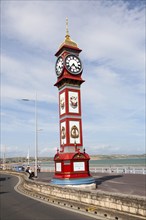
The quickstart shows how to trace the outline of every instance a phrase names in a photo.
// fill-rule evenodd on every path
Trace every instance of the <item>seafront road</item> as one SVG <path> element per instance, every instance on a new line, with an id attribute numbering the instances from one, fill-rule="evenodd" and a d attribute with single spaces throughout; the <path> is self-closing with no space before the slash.
<path id="1" fill-rule="evenodd" d="M 38 201 L 22 195 L 15 191 L 14 188 L 18 181 L 18 178 L 14 176 L 10 175 L 1 174 L 0 179 L 0 219 L 3 220 L 93 220 L 94 218 L 74 212 L 54 206 L 47 204 L 42 203 Z"/>

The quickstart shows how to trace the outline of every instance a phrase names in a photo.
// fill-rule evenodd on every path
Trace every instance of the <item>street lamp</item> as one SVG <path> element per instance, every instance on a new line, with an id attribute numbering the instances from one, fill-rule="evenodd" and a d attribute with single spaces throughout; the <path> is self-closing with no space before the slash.
<path id="1" fill-rule="evenodd" d="M 37 179 L 38 174 L 37 173 L 38 160 L 37 162 L 38 158 L 38 122 L 37 107 L 37 94 L 36 92 L 35 103 L 35 167 L 34 174 Z M 22 99 L 22 101 L 31 101 L 33 100 L 26 99 Z"/>
<path id="2" fill-rule="evenodd" d="M 35 105 L 35 176 L 37 179 L 37 169 L 38 161 L 37 163 L 38 155 L 38 124 L 37 109 L 37 94 L 36 92 Z"/>

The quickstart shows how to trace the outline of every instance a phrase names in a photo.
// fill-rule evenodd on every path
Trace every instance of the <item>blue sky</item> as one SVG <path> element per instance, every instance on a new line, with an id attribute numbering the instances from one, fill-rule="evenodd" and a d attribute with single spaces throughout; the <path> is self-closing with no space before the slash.
<path id="1" fill-rule="evenodd" d="M 69 32 L 71 37 L 78 45 L 83 50 L 80 56 L 84 66 L 83 77 L 85 81 L 81 88 L 82 96 L 82 108 L 83 140 L 84 146 L 88 154 L 140 154 L 145 153 L 145 41 L 145 1 L 122 1 L 124 0 L 112 1 L 101 0 L 97 1 L 69 1 L 47 1 L 1 1 L 1 154 L 6 147 L 6 157 L 17 156 L 26 156 L 29 146 L 31 156 L 34 156 L 35 136 L 35 120 L 34 107 L 35 93 L 37 90 L 38 127 L 43 130 L 38 132 L 39 146 L 39 156 L 54 156 L 59 143 L 58 89 L 53 86 L 56 81 L 55 71 L 54 67 L 56 59 L 54 55 L 63 41 L 65 36 L 65 21 L 67 16 L 69 20 Z M 23 97 L 29 99 L 29 102 L 22 101 Z"/>

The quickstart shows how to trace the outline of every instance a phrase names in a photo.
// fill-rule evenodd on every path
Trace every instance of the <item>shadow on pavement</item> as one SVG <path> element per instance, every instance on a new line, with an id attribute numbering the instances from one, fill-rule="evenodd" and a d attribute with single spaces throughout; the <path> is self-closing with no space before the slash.
<path id="1" fill-rule="evenodd" d="M 9 192 L 0 192 L 0 196 L 2 194 L 8 193 Z"/>
<path id="2" fill-rule="evenodd" d="M 1 176 L 0 181 L 6 181 L 6 178 L 2 178 Z"/>
<path id="3" fill-rule="evenodd" d="M 108 176 L 104 176 L 100 178 L 95 178 L 96 184 L 99 185 L 106 181 L 117 178 L 123 177 L 123 175 L 112 175 Z"/>

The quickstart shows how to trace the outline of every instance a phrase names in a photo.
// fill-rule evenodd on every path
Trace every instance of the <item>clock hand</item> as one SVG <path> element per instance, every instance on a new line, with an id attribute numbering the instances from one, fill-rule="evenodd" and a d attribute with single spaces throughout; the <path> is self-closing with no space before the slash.
<path id="1" fill-rule="evenodd" d="M 77 67 L 77 66 L 75 62 L 70 66 L 73 67 L 75 67 L 73 68 Z"/>

